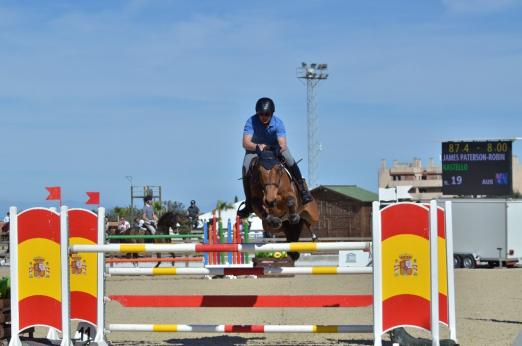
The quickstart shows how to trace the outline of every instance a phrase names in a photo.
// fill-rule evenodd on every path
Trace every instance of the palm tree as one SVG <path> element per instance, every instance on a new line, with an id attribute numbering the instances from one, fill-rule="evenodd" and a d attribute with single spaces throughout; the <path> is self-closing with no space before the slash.
<path id="1" fill-rule="evenodd" d="M 235 208 L 233 207 L 235 206 L 231 203 L 226 202 L 224 201 L 218 200 L 216 204 L 216 206 L 213 212 L 217 211 L 218 213 L 218 221 L 222 220 L 221 219 L 221 211 L 231 209 Z"/>
<path id="2" fill-rule="evenodd" d="M 163 214 L 164 210 L 164 209 L 160 201 L 154 201 L 152 204 L 153 209 L 155 213 L 159 217 Z"/>

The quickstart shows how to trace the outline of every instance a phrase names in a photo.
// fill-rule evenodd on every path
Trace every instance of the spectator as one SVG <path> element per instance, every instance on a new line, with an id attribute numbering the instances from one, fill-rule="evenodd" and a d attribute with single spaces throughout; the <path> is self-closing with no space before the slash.
<path id="1" fill-rule="evenodd" d="M 121 233 L 126 233 L 130 228 L 130 223 L 123 217 L 121 218 L 120 219 L 118 225 L 118 233 L 123 234 Z"/>

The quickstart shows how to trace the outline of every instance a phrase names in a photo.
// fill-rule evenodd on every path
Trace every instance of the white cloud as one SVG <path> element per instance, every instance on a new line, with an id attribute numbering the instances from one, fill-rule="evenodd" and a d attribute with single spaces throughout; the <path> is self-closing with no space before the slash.
<path id="1" fill-rule="evenodd" d="M 516 6 L 520 6 L 522 2 L 521 0 L 443 0 L 443 3 L 446 7 L 450 13 L 461 14 L 475 14 L 480 15 L 500 12 Z"/>

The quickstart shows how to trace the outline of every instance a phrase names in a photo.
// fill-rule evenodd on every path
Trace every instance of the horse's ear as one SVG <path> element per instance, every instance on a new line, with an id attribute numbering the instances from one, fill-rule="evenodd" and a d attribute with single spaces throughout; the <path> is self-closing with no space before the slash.
<path id="1" fill-rule="evenodd" d="M 257 146 L 256 144 L 256 153 L 259 155 L 261 155 L 261 151 L 258 144 Z"/>

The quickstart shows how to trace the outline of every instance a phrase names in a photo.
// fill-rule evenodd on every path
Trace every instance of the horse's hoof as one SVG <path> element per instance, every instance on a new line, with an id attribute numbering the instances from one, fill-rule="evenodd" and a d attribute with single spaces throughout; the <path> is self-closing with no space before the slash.
<path id="1" fill-rule="evenodd" d="M 299 214 L 290 214 L 289 217 L 289 222 L 292 224 L 298 224 L 300 222 L 300 218 Z"/>
<path id="2" fill-rule="evenodd" d="M 280 218 L 274 217 L 268 217 L 267 220 L 271 228 L 275 229 L 279 229 L 282 225 L 282 221 Z"/>

